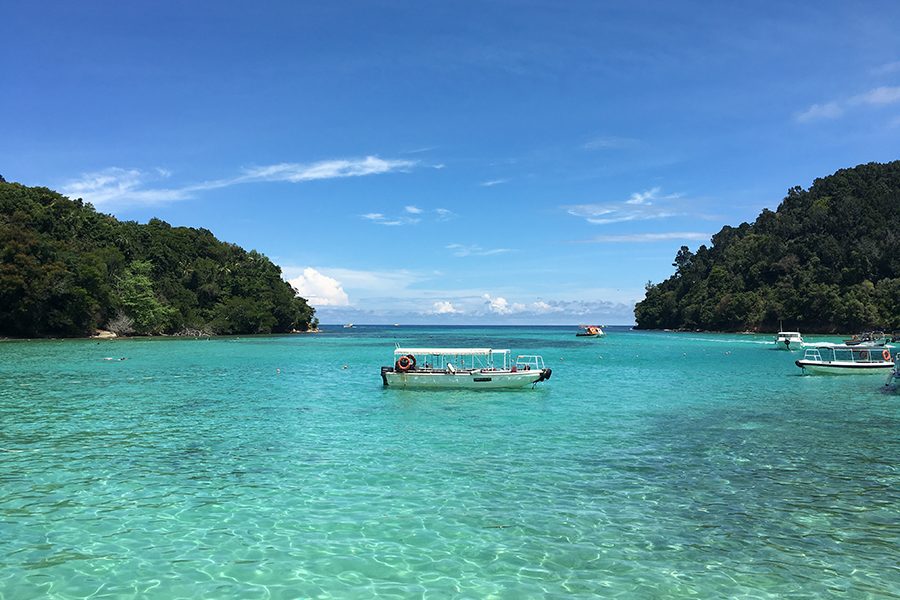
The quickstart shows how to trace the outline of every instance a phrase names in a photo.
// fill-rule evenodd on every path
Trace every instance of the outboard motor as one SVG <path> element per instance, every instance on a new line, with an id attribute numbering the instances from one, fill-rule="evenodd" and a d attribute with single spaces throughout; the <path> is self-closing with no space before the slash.
<path id="1" fill-rule="evenodd" d="M 542 381 L 549 380 L 552 374 L 552 368 L 546 368 L 541 370 L 541 374 L 539 378 L 534 383 L 538 383 Z"/>
<path id="2" fill-rule="evenodd" d="M 389 385 L 386 377 L 386 373 L 394 371 L 392 367 L 381 366 L 381 374 L 384 386 L 388 386 Z"/>

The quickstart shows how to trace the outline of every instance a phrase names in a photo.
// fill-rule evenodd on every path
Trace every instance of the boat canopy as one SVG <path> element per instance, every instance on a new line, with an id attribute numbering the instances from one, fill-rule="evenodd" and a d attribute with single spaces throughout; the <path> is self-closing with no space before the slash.
<path id="1" fill-rule="evenodd" d="M 804 347 L 811 348 L 820 348 L 842 350 L 853 350 L 857 352 L 865 350 L 880 351 L 882 347 L 880 346 L 876 348 L 871 346 L 849 345 L 841 343 L 821 342 L 816 342 L 812 343 L 808 343 L 804 344 Z M 885 344 L 884 348 L 894 348 L 894 346 L 890 344 Z"/>
<path id="2" fill-rule="evenodd" d="M 394 350 L 394 356 L 410 355 L 422 355 L 467 356 L 487 356 L 494 354 L 508 353 L 511 351 L 507 349 L 475 348 L 398 348 Z"/>

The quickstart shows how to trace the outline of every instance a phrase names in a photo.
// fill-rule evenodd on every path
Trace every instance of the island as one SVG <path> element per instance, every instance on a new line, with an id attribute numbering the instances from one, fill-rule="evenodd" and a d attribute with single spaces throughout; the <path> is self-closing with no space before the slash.
<path id="1" fill-rule="evenodd" d="M 774 212 L 765 208 L 753 223 L 743 223 L 737 227 L 726 226 L 713 236 L 709 246 L 702 245 L 694 252 L 682 245 L 674 260 L 675 273 L 660 283 L 647 282 L 645 298 L 635 305 L 635 320 L 639 329 L 715 330 L 720 331 L 776 331 L 781 328 L 813 333 L 855 332 L 875 328 L 895 330 L 900 328 L 900 161 L 871 163 L 841 170 L 813 182 L 809 190 L 793 187 Z"/>
<path id="2" fill-rule="evenodd" d="M 0 336 L 29 338 L 90 336 L 100 329 L 123 335 L 267 334 L 306 331 L 317 327 L 314 309 L 282 278 L 281 269 L 262 254 L 216 239 L 209 230 L 173 226 L 156 218 L 143 225 L 97 212 L 89 203 L 69 198 L 44 187 L 30 187 L 0 179 Z"/>

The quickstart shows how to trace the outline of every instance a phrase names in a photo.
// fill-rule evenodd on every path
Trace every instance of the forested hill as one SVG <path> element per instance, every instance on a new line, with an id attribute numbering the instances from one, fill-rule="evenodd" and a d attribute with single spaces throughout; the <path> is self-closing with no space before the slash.
<path id="1" fill-rule="evenodd" d="M 98 326 L 122 334 L 216 333 L 221 334 L 285 332 L 308 329 L 315 312 L 282 278 L 280 269 L 264 256 L 218 240 L 207 230 L 171 226 L 156 218 L 145 224 L 121 221 L 95 211 L 91 205 L 69 199 L 48 189 L 0 181 L 0 335 L 20 337 L 77 336 L 92 334 Z"/>
<path id="2" fill-rule="evenodd" d="M 683 245 L 672 263 L 677 272 L 659 284 L 648 283 L 645 298 L 634 307 L 638 328 L 775 331 L 779 326 L 804 332 L 855 332 L 871 328 L 900 329 L 900 160 L 886 164 L 872 163 L 842 170 L 814 182 L 809 190 L 793 187 L 775 212 L 765 209 L 752 224 L 744 223 L 736 228 L 727 226 L 712 237 L 711 247 L 703 245 L 694 253 Z"/>

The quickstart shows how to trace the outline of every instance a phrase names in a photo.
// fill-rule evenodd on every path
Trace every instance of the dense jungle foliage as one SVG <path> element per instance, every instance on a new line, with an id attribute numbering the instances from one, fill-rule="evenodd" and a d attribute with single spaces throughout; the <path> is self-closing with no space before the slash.
<path id="1" fill-rule="evenodd" d="M 647 283 L 645 299 L 635 306 L 635 318 L 639 328 L 695 329 L 729 331 L 755 331 L 776 330 L 783 321 L 783 328 L 819 333 L 852 332 L 871 329 L 900 330 L 900 160 L 885 164 L 873 163 L 842 170 L 814 182 L 810 189 L 792 188 L 774 213 L 765 208 L 753 224 L 744 223 L 736 228 L 727 226 L 713 236 L 711 246 L 702 245 L 695 253 L 683 245 L 674 260 L 675 274 L 659 284 Z"/>
<path id="2" fill-rule="evenodd" d="M 173 226 L 155 218 L 144 224 L 117 221 L 114 217 L 96 212 L 90 204 L 67 198 L 48 189 L 0 181 L 0 335 L 20 337 L 81 336 L 92 334 L 99 327 L 121 334 L 155 334 L 202 333 L 235 334 L 288 332 L 315 324 L 314 311 L 281 276 L 281 269 L 264 256 L 218 240 L 207 230 Z"/>

